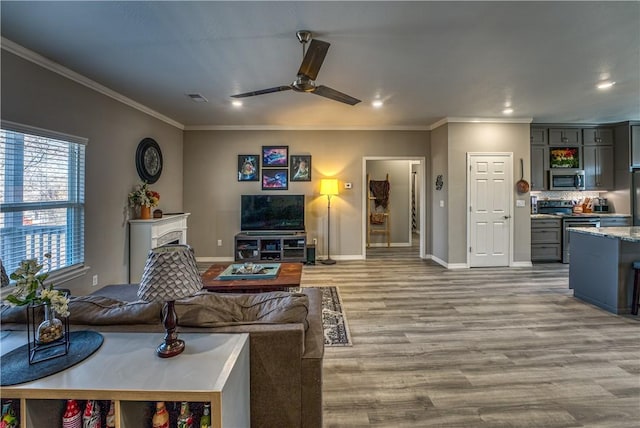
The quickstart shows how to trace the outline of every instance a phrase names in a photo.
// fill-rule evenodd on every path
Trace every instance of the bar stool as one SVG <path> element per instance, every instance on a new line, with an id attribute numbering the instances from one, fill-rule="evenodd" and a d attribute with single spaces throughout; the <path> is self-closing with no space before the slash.
<path id="1" fill-rule="evenodd" d="M 638 315 L 638 311 L 640 292 L 640 261 L 633 262 L 633 268 L 635 272 L 634 280 L 633 297 L 631 309 L 631 313 L 634 315 Z"/>

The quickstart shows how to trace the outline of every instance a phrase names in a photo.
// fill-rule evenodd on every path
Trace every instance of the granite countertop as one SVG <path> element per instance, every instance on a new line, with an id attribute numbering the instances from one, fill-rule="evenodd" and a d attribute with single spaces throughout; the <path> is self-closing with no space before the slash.
<path id="1" fill-rule="evenodd" d="M 583 217 L 597 217 L 601 218 L 605 217 L 612 218 L 631 218 L 630 214 L 612 213 L 576 213 L 572 214 L 561 215 L 551 214 L 531 214 L 531 219 L 544 219 L 568 217 L 574 216 Z"/>
<path id="2" fill-rule="evenodd" d="M 594 228 L 584 227 L 586 228 L 577 227 L 569 229 L 572 232 L 598 236 L 632 242 L 640 243 L 640 229 L 639 225 L 634 227 L 616 227 Z"/>

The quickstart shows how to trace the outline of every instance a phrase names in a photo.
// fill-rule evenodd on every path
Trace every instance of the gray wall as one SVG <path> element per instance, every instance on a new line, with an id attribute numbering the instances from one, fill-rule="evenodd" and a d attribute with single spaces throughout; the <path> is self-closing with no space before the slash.
<path id="1" fill-rule="evenodd" d="M 145 137 L 153 137 L 163 150 L 164 166 L 162 177 L 151 187 L 161 193 L 160 208 L 166 212 L 182 211 L 182 131 L 113 99 L 14 55 L 2 50 L 1 63 L 2 119 L 24 124 L 88 138 L 86 158 L 85 260 L 90 269 L 85 276 L 64 284 L 76 294 L 85 294 L 93 291 L 92 276 L 98 274 L 99 286 L 112 283 L 125 283 L 128 279 L 128 233 L 126 215 L 127 195 L 140 180 L 137 174 L 134 160 L 137 144 Z"/>
<path id="2" fill-rule="evenodd" d="M 432 256 L 445 263 L 449 263 L 449 246 L 448 239 L 449 217 L 449 206 L 448 195 L 449 191 L 448 138 L 448 126 L 446 124 L 433 130 L 431 134 L 431 182 L 430 191 L 427 195 L 431 195 L 430 202 L 430 207 L 432 215 L 431 231 L 432 231 L 430 239 L 432 250 Z M 443 186 L 441 190 L 435 190 L 436 179 L 439 174 L 443 176 Z M 442 200 L 443 206 L 439 206 Z"/>
<path id="3" fill-rule="evenodd" d="M 455 264 L 467 263 L 467 238 L 466 233 L 467 211 L 467 200 L 466 183 L 467 177 L 466 158 L 467 152 L 513 152 L 513 184 L 520 179 L 519 161 L 522 157 L 525 167 L 524 178 L 530 178 L 530 124 L 468 123 L 449 123 L 447 144 L 448 168 L 447 190 L 448 198 L 448 257 L 445 261 Z M 530 201 L 529 194 L 517 195 L 514 185 L 513 192 L 513 222 L 514 262 L 530 262 Z M 515 208 L 517 198 L 525 201 L 525 207 Z M 441 143 L 434 138 L 434 147 L 440 148 Z M 433 155 L 433 163 L 437 162 Z"/>
<path id="4" fill-rule="evenodd" d="M 306 226 L 309 239 L 318 238 L 318 255 L 326 255 L 326 235 L 327 199 L 319 195 L 319 179 L 326 177 L 338 177 L 340 184 L 340 194 L 332 199 L 331 218 L 331 255 L 337 258 L 362 258 L 362 202 L 366 185 L 363 181 L 362 159 L 367 156 L 426 157 L 429 151 L 429 131 L 186 131 L 184 141 L 184 209 L 192 213 L 189 224 L 189 241 L 194 246 L 198 257 L 223 260 L 233 257 L 233 236 L 240 231 L 240 195 L 262 193 L 260 182 L 236 182 L 237 154 L 259 154 L 263 145 L 288 145 L 290 154 L 310 154 L 312 158 L 312 181 L 291 183 L 286 194 L 306 194 Z M 351 182 L 354 187 L 350 190 L 343 189 L 344 182 Z M 222 239 L 222 246 L 217 246 L 218 239 Z"/>

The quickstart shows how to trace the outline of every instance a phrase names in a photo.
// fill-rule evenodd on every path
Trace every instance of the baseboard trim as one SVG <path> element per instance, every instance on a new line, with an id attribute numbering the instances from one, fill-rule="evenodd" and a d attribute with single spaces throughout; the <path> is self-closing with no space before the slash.
<path id="1" fill-rule="evenodd" d="M 520 261 L 518 262 L 513 262 L 510 267 L 528 268 L 533 267 L 533 264 L 529 261 Z"/>

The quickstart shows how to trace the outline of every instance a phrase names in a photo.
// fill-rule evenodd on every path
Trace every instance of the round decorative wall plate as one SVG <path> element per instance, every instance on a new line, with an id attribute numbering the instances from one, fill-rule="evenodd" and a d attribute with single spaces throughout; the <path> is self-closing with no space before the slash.
<path id="1" fill-rule="evenodd" d="M 155 183 L 159 178 L 162 172 L 163 163 L 162 152 L 157 142 L 151 138 L 144 138 L 138 145 L 135 158 L 137 171 L 142 180 L 150 184 Z"/>

